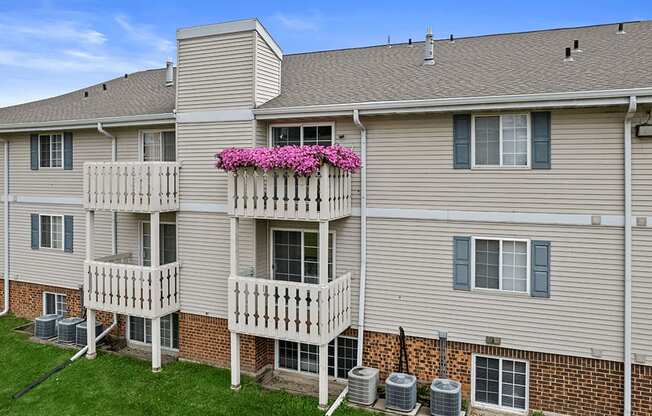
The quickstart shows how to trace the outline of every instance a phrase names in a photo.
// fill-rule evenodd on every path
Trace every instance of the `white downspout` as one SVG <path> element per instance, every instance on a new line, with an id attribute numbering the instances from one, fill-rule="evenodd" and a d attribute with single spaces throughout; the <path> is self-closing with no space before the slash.
<path id="1" fill-rule="evenodd" d="M 624 215 L 625 219 L 624 224 L 624 240 L 625 261 L 624 284 L 624 409 L 623 416 L 631 416 L 632 354 L 632 336 L 631 332 L 632 322 L 632 283 L 631 279 L 632 263 L 632 152 L 631 121 L 637 109 L 637 103 L 636 96 L 629 96 L 629 106 L 624 121 L 624 170 L 625 178 Z"/>
<path id="2" fill-rule="evenodd" d="M 4 226 L 3 230 L 4 234 L 4 272 L 4 284 L 3 288 L 4 296 L 4 307 L 0 315 L 1 316 L 6 315 L 9 311 L 10 307 L 9 286 L 9 141 L 5 139 L 3 140 L 4 146 L 4 189 L 3 198 L 4 204 L 3 208 Z"/>
<path id="3" fill-rule="evenodd" d="M 360 179 L 361 185 L 360 208 L 360 216 L 361 220 L 360 231 L 360 244 L 361 248 L 360 271 L 360 283 L 358 308 L 357 365 L 361 366 L 363 362 L 364 325 L 365 309 L 366 274 L 367 264 L 367 186 L 366 175 L 367 153 L 367 132 L 366 128 L 359 118 L 359 112 L 356 108 L 353 112 L 353 120 L 356 126 L 360 129 L 361 135 L 361 140 L 360 144 L 361 150 L 361 162 Z"/>
<path id="4" fill-rule="evenodd" d="M 117 141 L 116 137 L 104 129 L 101 122 L 97 122 L 97 128 L 98 132 L 112 140 L 112 160 L 113 162 L 117 161 Z M 117 254 L 117 212 L 112 212 L 112 254 L 115 255 Z"/>

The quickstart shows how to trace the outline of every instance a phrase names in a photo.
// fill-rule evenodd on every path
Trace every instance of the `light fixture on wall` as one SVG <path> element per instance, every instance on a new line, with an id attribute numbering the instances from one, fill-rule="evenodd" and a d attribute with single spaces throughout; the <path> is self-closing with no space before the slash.
<path id="1" fill-rule="evenodd" d="M 652 118 L 652 110 L 649 111 L 647 120 L 643 123 L 636 126 L 636 136 L 640 138 L 647 138 L 652 137 L 652 123 L 650 123 L 650 119 Z"/>

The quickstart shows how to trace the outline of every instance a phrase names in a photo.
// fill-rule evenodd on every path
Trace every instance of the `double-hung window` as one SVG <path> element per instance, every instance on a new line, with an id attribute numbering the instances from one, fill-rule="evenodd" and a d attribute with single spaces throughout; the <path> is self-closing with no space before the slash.
<path id="1" fill-rule="evenodd" d="M 523 240 L 473 238 L 474 248 L 473 252 L 474 256 L 473 266 L 474 274 L 474 288 L 491 289 L 506 291 L 527 293 L 529 289 L 529 241 Z"/>
<path id="2" fill-rule="evenodd" d="M 334 129 L 332 124 L 319 124 L 313 125 L 305 124 L 307 125 L 275 126 L 271 126 L 271 146 L 303 145 L 317 145 L 328 146 L 333 144 L 333 131 Z"/>
<path id="3" fill-rule="evenodd" d="M 66 296 L 62 294 L 58 294 L 54 293 L 44 292 L 43 295 L 43 314 L 56 314 L 60 316 L 65 316 L 67 311 L 66 308 Z"/>
<path id="4" fill-rule="evenodd" d="M 473 163 L 475 167 L 512 167 L 525 168 L 530 166 L 530 118 L 528 114 L 507 114 L 503 115 L 478 115 L 473 117 L 472 135 L 473 139 Z"/>
<path id="5" fill-rule="evenodd" d="M 142 147 L 141 152 L 143 161 L 176 161 L 176 142 L 175 131 L 144 131 L 142 134 Z"/>
<path id="6" fill-rule="evenodd" d="M 527 407 L 528 393 L 528 362 L 494 357 L 474 356 L 473 369 L 473 400 L 475 405 L 491 407 L 507 410 L 525 411 Z"/>
<path id="7" fill-rule="evenodd" d="M 63 139 L 62 134 L 50 134 L 48 135 L 39 135 L 39 166 L 42 168 L 63 168 Z"/>
<path id="8" fill-rule="evenodd" d="M 40 247 L 44 248 L 63 249 L 64 227 L 62 216 L 44 215 L 40 215 Z"/>

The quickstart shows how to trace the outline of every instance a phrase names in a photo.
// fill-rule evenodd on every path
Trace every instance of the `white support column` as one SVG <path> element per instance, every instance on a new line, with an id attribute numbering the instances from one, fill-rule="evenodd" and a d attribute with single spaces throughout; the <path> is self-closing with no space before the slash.
<path id="1" fill-rule="evenodd" d="M 96 359 L 96 334 L 96 314 L 95 310 L 91 309 L 87 309 L 87 342 L 88 350 L 86 355 L 87 359 Z"/>
<path id="2" fill-rule="evenodd" d="M 94 257 L 94 221 L 95 215 L 94 211 L 90 210 L 86 212 L 86 261 L 93 261 Z"/>
<path id="3" fill-rule="evenodd" d="M 152 371 L 156 373 L 161 371 L 161 317 L 153 318 L 151 322 L 152 342 Z"/>
<path id="4" fill-rule="evenodd" d="M 151 217 L 150 226 L 150 242 L 151 252 L 150 256 L 152 268 L 158 268 L 160 265 L 160 212 L 154 212 L 149 216 Z M 152 354 L 152 371 L 157 372 L 161 371 L 161 330 L 160 317 L 152 319 L 151 326 L 152 346 L 151 350 Z M 157 287 L 160 285 L 153 285 L 153 287 Z"/>
<path id="5" fill-rule="evenodd" d="M 318 258 L 319 266 L 319 285 L 324 286 L 328 284 L 328 253 L 329 225 L 328 221 L 321 221 L 319 224 L 319 254 Z M 328 404 L 328 344 L 323 344 L 319 346 L 319 407 L 324 410 Z M 327 303 L 322 301 L 320 309 L 320 327 L 321 331 L 327 331 L 327 327 L 326 323 L 327 315 L 323 309 Z"/>
<path id="6" fill-rule="evenodd" d="M 240 390 L 240 334 L 231 331 L 230 338 L 231 366 L 231 390 Z M 239 219 L 236 217 L 231 217 L 230 222 L 230 275 L 233 277 L 238 275 L 239 265 Z"/>

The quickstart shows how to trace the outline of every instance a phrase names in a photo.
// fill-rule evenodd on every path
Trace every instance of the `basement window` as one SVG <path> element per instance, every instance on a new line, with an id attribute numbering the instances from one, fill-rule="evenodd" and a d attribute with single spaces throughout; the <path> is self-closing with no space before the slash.
<path id="1" fill-rule="evenodd" d="M 161 317 L 161 347 L 167 349 L 178 350 L 179 346 L 179 338 L 178 333 L 179 317 L 177 313 L 172 314 Z M 152 341 L 151 328 L 151 319 L 133 316 L 129 316 L 129 326 L 128 331 L 129 337 L 129 341 L 135 344 L 151 345 Z"/>
<path id="2" fill-rule="evenodd" d="M 277 367 L 283 369 L 291 370 L 306 373 L 318 374 L 319 370 L 319 347 L 315 345 L 279 340 L 277 351 Z M 348 373 L 357 363 L 357 341 L 356 337 L 340 336 L 328 343 L 328 376 L 344 379 L 348 378 Z"/>
<path id="3" fill-rule="evenodd" d="M 66 316 L 66 295 L 62 294 L 53 293 L 47 292 L 43 292 L 43 314 L 56 314 L 60 316 Z"/>
<path id="4" fill-rule="evenodd" d="M 528 114 L 508 114 L 504 115 L 493 115 L 489 116 L 479 115 L 473 117 L 472 132 L 472 154 L 474 167 L 490 167 L 525 168 L 529 167 L 530 129 L 530 118 Z"/>
<path id="5" fill-rule="evenodd" d="M 333 144 L 334 124 L 330 123 L 326 124 L 321 123 L 319 124 L 292 125 L 275 125 L 271 126 L 271 146 L 302 145 L 317 145 L 328 146 Z"/>
<path id="6" fill-rule="evenodd" d="M 525 411 L 528 406 L 528 362 L 502 358 L 481 356 L 474 356 L 473 364 L 472 389 L 472 398 L 475 406 L 505 410 Z"/>
<path id="7" fill-rule="evenodd" d="M 61 134 L 52 134 L 50 135 L 39 135 L 39 166 L 42 168 L 63 168 L 63 140 Z"/>

